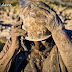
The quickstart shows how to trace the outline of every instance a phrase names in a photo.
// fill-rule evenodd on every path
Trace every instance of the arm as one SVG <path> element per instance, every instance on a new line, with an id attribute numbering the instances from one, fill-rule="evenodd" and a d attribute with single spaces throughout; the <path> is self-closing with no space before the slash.
<path id="1" fill-rule="evenodd" d="M 71 40 L 70 40 L 68 35 L 67 35 L 66 31 L 62 22 L 56 13 L 52 11 L 50 11 L 50 14 L 48 16 L 49 21 L 46 26 L 52 34 L 52 36 L 56 44 L 61 55 L 63 61 L 66 67 L 69 72 L 72 72 L 72 45 Z"/>
<path id="2" fill-rule="evenodd" d="M 6 66 L 11 59 L 15 52 L 15 51 L 19 49 L 19 43 L 20 45 L 18 37 L 20 36 L 24 36 L 25 37 L 26 36 L 26 32 L 24 30 L 16 28 L 13 27 L 12 30 L 12 34 L 11 32 L 12 36 L 11 34 L 12 38 L 12 43 L 10 47 L 6 53 L 3 57 L 4 58 L 0 59 L 0 72 L 4 72 L 4 71 L 6 67 Z"/>
<path id="3" fill-rule="evenodd" d="M 16 49 L 16 45 L 14 44 L 18 41 L 16 40 L 15 39 L 13 43 L 12 41 L 12 44 L 8 51 L 7 52 L 4 56 L 0 61 L 0 72 L 4 72 L 4 71 L 6 67 L 6 66 L 12 57 Z"/>
<path id="4" fill-rule="evenodd" d="M 59 50 L 63 61 L 69 72 L 72 72 L 72 44 L 65 30 L 64 25 L 59 17 L 56 13 L 55 11 L 50 8 L 49 7 L 48 5 L 46 12 L 45 10 L 42 10 L 44 11 L 42 12 L 47 14 L 45 15 L 47 19 L 47 21 L 44 20 L 43 23 L 41 20 L 41 23 L 40 22 L 39 20 L 39 24 L 40 24 L 43 24 L 52 34 L 54 40 L 58 48 L 58 50 Z M 39 19 L 40 20 L 40 16 Z M 42 8 L 43 8 L 43 7 L 42 6 Z M 39 8 L 38 7 L 38 9 L 39 9 Z M 48 12 L 47 13 L 47 11 L 48 11 Z M 42 18 L 42 17 L 41 16 L 41 18 Z"/>
<path id="5" fill-rule="evenodd" d="M 54 40 L 56 44 L 61 55 L 63 61 L 66 67 L 69 72 L 72 72 L 72 43 L 69 37 L 66 32 L 66 31 L 62 22 L 56 13 L 52 11 L 51 12 L 50 10 L 51 14 L 50 13 L 48 17 L 50 18 L 48 18 L 49 20 L 48 24 L 46 26 L 50 31 L 52 34 Z"/>
<path id="6" fill-rule="evenodd" d="M 56 13 L 56 12 L 50 9 L 49 10 L 50 14 L 49 12 L 47 16 L 48 20 L 48 21 L 46 25 L 43 25 L 48 28 L 48 29 L 52 34 L 52 36 L 56 44 L 61 55 L 62 59 L 64 63 L 67 68 L 68 71 L 71 72 L 72 72 L 72 43 L 67 34 L 63 24 L 61 20 Z"/>
<path id="7" fill-rule="evenodd" d="M 67 35 L 66 31 L 64 30 L 59 30 L 57 31 L 52 33 L 53 38 L 56 44 L 61 55 L 63 61 L 69 72 L 72 72 L 72 44 L 68 36 Z"/>
<path id="8" fill-rule="evenodd" d="M 0 53 L 0 59 L 2 59 L 10 47 L 12 43 L 12 42 L 9 38 L 9 41 L 8 39 L 4 46 L 1 52 Z"/>

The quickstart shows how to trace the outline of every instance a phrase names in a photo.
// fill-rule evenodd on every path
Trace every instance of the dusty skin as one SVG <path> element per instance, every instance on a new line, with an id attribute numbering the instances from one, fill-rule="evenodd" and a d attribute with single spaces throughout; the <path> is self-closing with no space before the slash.
<path id="1" fill-rule="evenodd" d="M 36 26 L 36 25 L 40 27 L 41 26 L 43 27 L 44 25 L 44 29 L 45 31 L 48 30 L 51 32 L 53 38 L 60 53 L 62 59 L 61 61 L 60 59 L 61 65 L 63 60 L 63 62 L 66 67 L 68 71 L 68 72 L 72 72 L 72 43 L 69 38 L 66 32 L 66 30 L 65 30 L 61 20 L 60 19 L 54 10 L 53 10 L 47 5 L 42 2 L 32 2 L 30 3 L 24 8 L 21 16 L 25 25 L 26 26 L 22 25 L 27 28 L 23 28 L 26 30 L 19 29 L 15 26 L 14 28 L 13 26 L 12 33 L 12 43 L 10 47 L 7 52 L 1 60 L 0 58 L 0 72 L 4 72 L 5 68 L 8 63 L 12 58 L 12 57 L 16 50 L 17 51 L 19 48 L 19 42 L 18 38 L 19 36 L 23 36 L 26 37 L 26 33 L 25 30 L 27 31 L 28 35 L 30 38 L 34 37 L 36 32 L 35 31 L 37 30 Z M 56 47 L 52 49 L 52 51 L 49 56 L 51 57 L 52 52 L 57 55 L 56 56 L 57 57 L 58 57 L 57 54 Z M 36 30 L 33 32 L 31 31 L 33 30 L 28 29 L 31 27 L 29 26 L 34 26 L 34 30 L 35 28 Z M 43 35 L 41 31 L 41 37 L 44 36 L 46 36 L 46 33 L 43 33 Z M 55 55 L 53 55 L 53 59 L 54 59 Z M 39 39 L 38 35 L 39 36 L 38 34 L 37 36 L 38 38 L 36 39 Z M 63 66 L 62 68 L 65 70 L 65 69 Z M 58 72 L 59 71 L 57 67 L 57 69 L 58 71 L 56 72 Z M 32 35 L 32 32 L 33 33 L 33 37 Z M 34 23 L 35 25 L 35 26 L 33 25 Z M 48 59 L 49 58 L 45 59 L 48 60 Z M 30 34 L 31 32 L 31 35 L 28 34 Z M 27 25 L 28 24 L 30 25 Z"/>
<path id="2" fill-rule="evenodd" d="M 56 44 L 61 55 L 63 61 L 69 72 L 72 72 L 72 56 L 71 58 L 72 54 L 72 43 L 69 38 L 62 23 L 62 22 L 54 10 L 53 10 L 48 6 L 45 4 L 41 2 L 30 2 L 32 3 L 28 4 L 29 5 L 25 7 L 22 13 L 22 19 L 24 20 L 25 26 L 28 30 L 30 28 L 30 24 L 32 27 L 34 23 L 35 25 L 37 22 L 37 24 L 45 26 L 52 34 L 54 40 Z M 29 23 L 28 25 L 27 21 L 28 19 Z"/>

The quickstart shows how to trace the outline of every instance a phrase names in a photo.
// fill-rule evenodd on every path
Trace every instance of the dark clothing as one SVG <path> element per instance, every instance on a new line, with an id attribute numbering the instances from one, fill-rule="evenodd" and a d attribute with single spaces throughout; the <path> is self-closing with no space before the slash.
<path id="1" fill-rule="evenodd" d="M 68 72 L 64 64 L 59 52 L 58 53 L 58 48 L 55 46 L 57 45 L 53 46 L 53 47 L 49 53 L 48 53 L 47 57 L 43 59 L 42 64 L 42 66 L 41 71 L 36 71 L 39 72 Z M 24 51 L 21 51 L 17 53 L 16 57 L 11 59 L 6 67 L 5 72 L 33 72 L 33 70 L 30 64 L 30 62 L 31 61 L 27 60 L 27 56 L 26 58 L 25 55 Z M 9 49 L 11 44 L 10 40 L 8 41 L 7 42 L 4 47 L 2 52 L 0 54 L 0 58 L 1 60 L 2 56 L 4 56 L 8 49 L 8 47 Z M 72 31 L 68 30 L 67 31 L 67 32 L 70 37 L 72 42 Z M 13 61 L 13 59 L 14 59 L 14 60 Z"/>
<path id="2" fill-rule="evenodd" d="M 62 59 L 61 61 L 61 56 L 59 54 L 56 46 L 54 46 L 51 51 L 48 55 L 46 59 L 44 59 L 43 64 L 42 71 L 40 72 L 66 72 L 66 69 L 63 63 L 62 61 L 61 63 Z M 25 55 L 24 57 L 24 53 L 22 51 L 18 54 L 17 55 L 10 69 L 10 72 L 22 72 L 20 71 L 25 72 L 33 72 L 33 71 L 30 65 L 30 62 L 27 61 Z M 38 70 L 37 72 L 39 72 Z"/>

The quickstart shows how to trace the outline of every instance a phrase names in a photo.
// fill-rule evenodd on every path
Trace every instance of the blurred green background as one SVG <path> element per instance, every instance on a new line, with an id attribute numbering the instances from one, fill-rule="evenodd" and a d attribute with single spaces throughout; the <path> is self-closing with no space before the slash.
<path id="1" fill-rule="evenodd" d="M 0 40 L 0 51 L 1 51 L 7 40 L 5 39 L 7 38 L 1 37 Z"/>

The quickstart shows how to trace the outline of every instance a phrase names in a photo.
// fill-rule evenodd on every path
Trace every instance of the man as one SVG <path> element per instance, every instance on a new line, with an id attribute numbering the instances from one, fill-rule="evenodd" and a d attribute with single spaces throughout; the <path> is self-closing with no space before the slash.
<path id="1" fill-rule="evenodd" d="M 62 23 L 62 22 L 54 10 L 52 10 L 49 6 L 42 2 L 30 2 L 29 4 L 24 7 L 26 8 L 24 8 L 21 16 L 23 20 L 23 23 L 26 24 L 22 26 L 25 28 L 23 28 L 24 30 L 21 29 L 14 26 L 12 30 L 12 43 L 5 55 L 0 59 L 0 72 L 9 71 L 9 70 L 13 72 L 19 72 L 23 70 L 25 72 L 65 72 L 69 71 L 67 72 L 72 72 L 72 43 L 69 37 L 68 36 L 66 31 Z M 46 57 L 45 59 L 43 55 L 43 53 L 46 51 L 42 50 L 39 50 L 39 46 L 40 47 L 36 42 L 34 42 L 35 46 L 32 46 L 31 49 L 32 49 L 29 54 L 29 56 L 25 56 L 25 52 L 20 54 L 21 49 L 20 51 L 21 46 L 19 36 L 23 36 L 26 39 L 26 37 L 31 37 L 27 39 L 31 40 L 31 39 L 35 41 L 37 41 L 36 39 L 39 39 L 38 34 L 36 35 L 34 35 L 33 29 L 31 26 L 33 26 L 34 24 L 34 28 L 36 28 L 38 28 L 35 26 L 39 26 L 38 27 L 39 30 L 41 26 L 47 29 L 51 32 L 53 39 L 51 37 L 46 39 L 47 45 L 42 41 L 41 42 L 45 47 L 45 49 L 49 47 L 50 51 L 49 49 L 48 51 L 47 49 L 48 53 Z M 46 36 L 47 35 L 42 28 L 41 37 L 40 35 L 41 40 L 43 40 L 42 37 L 44 35 Z M 35 33 L 37 33 L 39 32 L 35 29 Z M 33 43 L 29 42 L 28 42 L 29 45 Z M 55 44 L 51 46 L 51 45 L 52 42 L 52 45 L 55 41 Z M 30 32 L 30 26 L 32 29 Z M 27 57 L 29 58 L 27 63 Z M 50 39 L 51 41 L 51 42 L 50 44 Z M 49 42 L 50 46 L 48 44 Z M 37 38 L 35 39 L 36 36 Z M 31 36 L 30 34 L 31 32 Z M 49 46 L 47 47 L 45 46 Z M 19 61 L 18 59 L 19 57 Z M 12 63 L 12 67 L 11 65 Z M 25 43 L 25 40 L 24 41 Z M 54 39 L 54 42 L 53 41 Z M 27 44 L 27 41 L 26 42 Z M 43 49 L 43 46 L 42 47 Z"/>

